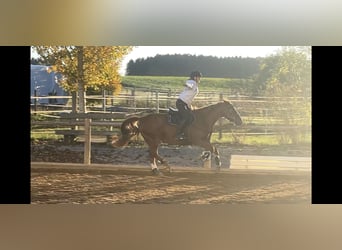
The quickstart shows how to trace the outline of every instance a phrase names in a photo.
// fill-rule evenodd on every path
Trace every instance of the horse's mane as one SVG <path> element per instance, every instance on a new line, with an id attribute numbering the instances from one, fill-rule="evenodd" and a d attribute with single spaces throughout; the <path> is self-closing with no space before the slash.
<path id="1" fill-rule="evenodd" d="M 223 99 L 223 100 L 216 103 L 201 107 L 193 109 L 195 110 L 193 111 L 199 111 L 209 109 L 216 106 L 217 105 L 223 103 L 229 103 L 230 105 L 230 101 L 226 99 Z"/>

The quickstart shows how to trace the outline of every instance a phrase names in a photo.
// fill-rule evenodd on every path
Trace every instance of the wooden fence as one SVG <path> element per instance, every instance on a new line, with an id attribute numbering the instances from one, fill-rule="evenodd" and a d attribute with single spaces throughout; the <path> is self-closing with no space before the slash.
<path id="1" fill-rule="evenodd" d="M 63 135 L 66 140 L 70 142 L 77 136 L 84 136 L 84 163 L 89 165 L 91 161 L 90 157 L 92 137 L 97 135 L 101 135 L 107 137 L 107 143 L 112 135 L 119 132 L 114 130 L 119 128 L 122 120 L 131 115 L 142 115 L 153 112 L 160 113 L 166 113 L 169 107 L 175 107 L 178 91 L 150 89 L 126 88 L 117 96 L 108 95 L 104 93 L 101 95 L 86 96 L 87 110 L 87 114 L 77 114 L 71 113 L 71 96 L 50 96 L 42 97 L 32 96 L 31 107 L 31 128 L 41 128 L 54 127 L 56 134 Z M 310 114 L 304 112 L 311 112 L 311 110 L 307 110 L 312 98 L 307 97 L 297 98 L 274 98 L 233 95 L 227 93 L 207 92 L 203 91 L 194 99 L 193 106 L 201 107 L 216 103 L 223 99 L 229 99 L 240 113 L 245 124 L 239 128 L 233 127 L 231 123 L 222 119 L 214 126 L 214 133 L 218 133 L 220 139 L 224 133 L 234 133 L 235 136 L 258 135 L 271 135 L 280 134 L 290 131 L 311 133 L 311 123 Z M 54 105 L 52 101 L 45 105 L 37 105 L 39 98 L 53 99 L 60 98 L 68 98 L 67 105 Z M 37 114 L 48 117 L 47 120 L 40 121 L 33 118 Z M 294 102 L 299 109 L 294 109 L 290 107 Z M 246 165 L 243 161 L 242 166 Z M 299 110 L 302 106 L 303 110 Z"/>
<path id="2" fill-rule="evenodd" d="M 229 99 L 240 113 L 244 122 L 244 126 L 240 129 L 236 129 L 235 133 L 250 133 L 267 135 L 276 134 L 281 132 L 290 130 L 305 131 L 311 132 L 311 120 L 308 108 L 312 99 L 308 97 L 296 98 L 274 98 L 233 95 L 229 93 L 222 93 L 201 91 L 194 101 L 193 106 L 201 107 L 215 103 L 223 99 Z M 88 113 L 117 113 L 128 114 L 150 112 L 162 113 L 167 111 L 169 107 L 175 107 L 178 92 L 169 90 L 134 88 L 125 88 L 119 95 L 115 96 L 106 94 L 104 91 L 102 95 L 94 95 L 86 97 L 86 108 Z M 63 98 L 68 98 L 69 100 L 66 105 L 55 105 L 51 104 L 37 106 L 32 101 L 31 108 L 31 115 L 39 114 L 58 118 L 60 113 L 68 113 L 72 111 L 71 102 L 71 96 L 51 96 L 49 97 L 31 97 L 31 99 L 44 98 L 50 99 Z M 215 128 L 221 130 L 220 135 L 226 128 L 231 131 L 231 128 L 226 120 L 220 119 Z M 296 109 L 290 108 L 292 103 L 297 103 Z"/>

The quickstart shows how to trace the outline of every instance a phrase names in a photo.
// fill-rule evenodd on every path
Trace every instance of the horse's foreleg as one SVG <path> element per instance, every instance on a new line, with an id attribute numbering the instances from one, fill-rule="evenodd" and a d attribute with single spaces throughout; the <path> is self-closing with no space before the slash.
<path id="1" fill-rule="evenodd" d="M 220 158 L 218 149 L 214 146 L 213 147 L 213 153 L 215 156 L 215 162 L 218 167 L 221 167 L 222 164 Z"/>
<path id="2" fill-rule="evenodd" d="M 215 163 L 219 169 L 222 164 L 220 159 L 219 152 L 215 146 L 211 145 L 212 144 L 208 141 L 203 141 L 196 144 L 199 144 L 197 145 L 202 147 L 207 151 L 211 151 L 209 152 L 215 156 Z"/>

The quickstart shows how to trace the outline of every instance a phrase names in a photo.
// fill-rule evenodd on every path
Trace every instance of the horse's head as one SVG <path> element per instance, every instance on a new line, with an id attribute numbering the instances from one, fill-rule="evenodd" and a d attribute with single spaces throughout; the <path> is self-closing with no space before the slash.
<path id="1" fill-rule="evenodd" d="M 221 104 L 223 108 L 223 117 L 224 117 L 235 124 L 236 125 L 241 126 L 243 122 L 239 113 L 235 108 L 229 101 L 225 100 Z"/>

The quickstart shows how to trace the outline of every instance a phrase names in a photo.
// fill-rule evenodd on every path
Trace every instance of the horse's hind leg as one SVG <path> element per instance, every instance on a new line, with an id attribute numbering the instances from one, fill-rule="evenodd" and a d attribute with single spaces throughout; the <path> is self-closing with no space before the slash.
<path id="1" fill-rule="evenodd" d="M 153 156 L 157 161 L 158 162 L 162 163 L 161 164 L 165 166 L 164 170 L 165 169 L 167 169 L 170 173 L 171 171 L 171 167 L 169 166 L 167 161 L 161 157 L 158 153 L 158 145 L 157 147 L 154 151 Z"/>
<path id="2" fill-rule="evenodd" d="M 164 168 L 167 169 L 170 173 L 172 170 L 170 166 L 169 166 L 168 162 L 158 155 L 158 152 L 156 157 L 159 162 L 166 167 Z"/>
<path id="3" fill-rule="evenodd" d="M 154 146 L 149 146 L 150 150 L 149 152 L 150 154 L 150 163 L 152 171 L 153 174 L 156 175 L 162 175 L 162 174 L 159 169 L 157 165 L 157 163 L 158 159 L 159 161 L 158 156 L 156 153 L 156 147 Z"/>
<path id="4" fill-rule="evenodd" d="M 150 163 L 152 170 L 157 169 L 158 169 L 156 156 L 155 151 L 155 147 L 153 147 L 149 145 L 149 151 L 150 159 Z"/>
<path id="5" fill-rule="evenodd" d="M 158 149 L 159 143 L 154 139 L 153 139 L 145 134 L 142 134 L 143 138 L 144 136 L 145 141 L 149 147 L 150 163 L 152 170 L 153 173 L 156 174 L 160 175 L 160 172 L 157 165 L 157 161 L 160 161 L 161 163 L 165 162 L 158 154 Z"/>

